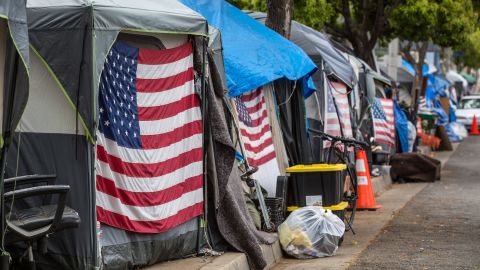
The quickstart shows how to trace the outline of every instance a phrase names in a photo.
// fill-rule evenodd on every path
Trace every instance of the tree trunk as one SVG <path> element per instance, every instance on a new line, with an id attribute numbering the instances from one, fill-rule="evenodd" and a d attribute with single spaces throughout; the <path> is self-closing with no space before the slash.
<path id="1" fill-rule="evenodd" d="M 411 95 L 413 103 L 414 109 L 420 96 L 423 84 L 422 65 L 420 66 L 420 70 L 419 72 L 416 66 L 415 68 L 416 72 L 412 85 L 411 91 Z M 417 62 L 416 65 L 418 64 Z"/>
<path id="2" fill-rule="evenodd" d="M 375 61 L 372 50 L 374 49 L 366 47 L 363 45 L 360 47 L 355 47 L 360 49 L 355 49 L 355 52 L 357 56 L 363 60 L 373 69 L 377 71 L 378 71 L 376 67 Z"/>
<path id="3" fill-rule="evenodd" d="M 279 33 L 281 35 L 287 38 L 291 37 L 290 36 L 291 24 L 292 11 L 293 7 L 293 0 L 267 0 L 267 18 L 265 24 L 268 27 Z"/>

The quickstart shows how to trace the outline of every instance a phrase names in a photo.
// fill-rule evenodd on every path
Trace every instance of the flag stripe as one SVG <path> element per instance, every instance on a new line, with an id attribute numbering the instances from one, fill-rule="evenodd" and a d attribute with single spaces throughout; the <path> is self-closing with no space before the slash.
<path id="1" fill-rule="evenodd" d="M 151 80 L 154 79 L 155 81 L 162 82 L 164 80 L 181 73 L 189 69 L 192 69 L 191 64 L 193 57 L 189 56 L 189 57 L 184 58 L 172 63 L 166 64 L 147 65 L 138 63 L 137 70 L 137 79 L 147 79 Z"/>
<path id="2" fill-rule="evenodd" d="M 111 196 L 118 198 L 123 204 L 133 206 L 155 206 L 167 203 L 179 198 L 185 193 L 193 191 L 202 188 L 203 184 L 203 176 L 200 175 L 186 179 L 183 182 L 160 191 L 148 192 L 144 191 L 140 192 L 133 192 L 121 189 L 116 186 L 113 180 L 97 175 L 96 184 L 97 191 L 102 192 Z"/>
<path id="3" fill-rule="evenodd" d="M 326 96 L 325 94 L 325 112 L 326 124 L 324 128 L 325 133 L 335 136 L 342 136 L 348 138 L 354 137 L 353 135 L 350 117 L 350 106 L 348 101 L 347 86 L 341 83 L 329 81 L 326 75 L 324 79 Z M 323 146 L 325 148 L 331 147 L 331 141 L 324 141 Z M 343 149 L 343 145 L 339 145 L 339 149 Z"/>
<path id="4" fill-rule="evenodd" d="M 155 135 L 162 134 L 173 131 L 177 128 L 183 123 L 187 121 L 190 122 L 197 121 L 202 119 L 200 110 L 196 107 L 184 111 L 174 116 L 162 119 L 149 121 L 140 121 L 139 124 L 143 135 Z"/>
<path id="5" fill-rule="evenodd" d="M 375 98 L 372 108 L 374 135 L 376 142 L 386 144 L 389 146 L 395 145 L 395 130 L 393 105 L 393 101 L 391 99 Z"/>
<path id="6" fill-rule="evenodd" d="M 98 137 L 97 148 L 107 153 L 120 159 L 124 162 L 132 163 L 155 164 L 167 161 L 178 156 L 178 155 L 201 147 L 202 145 L 202 134 L 195 134 L 189 137 L 181 138 L 177 138 L 176 142 L 162 148 L 160 149 L 141 149 L 141 150 L 124 147 L 118 147 L 114 148 L 115 141 L 109 139 L 100 134 Z"/>
<path id="7" fill-rule="evenodd" d="M 197 176 L 202 174 L 202 170 L 203 166 L 201 161 L 194 162 L 164 175 L 155 177 L 132 177 L 112 171 L 108 163 L 98 160 L 96 162 L 96 166 L 97 176 L 115 180 L 115 185 L 120 189 L 133 192 L 154 192 L 161 191 L 181 183 L 186 179 Z"/>
<path id="8" fill-rule="evenodd" d="M 259 117 L 255 119 L 254 117 L 251 117 L 252 119 L 250 127 L 251 128 L 253 129 L 254 128 L 269 124 L 267 112 L 266 110 L 263 110 L 260 115 L 258 115 Z"/>
<path id="9" fill-rule="evenodd" d="M 265 125 L 257 132 L 253 133 L 245 129 L 241 129 L 241 135 L 248 138 L 250 140 L 248 141 L 253 141 L 258 140 L 267 134 L 270 130 L 270 126 L 269 125 Z M 240 125 L 242 125 L 241 123 Z"/>
<path id="10" fill-rule="evenodd" d="M 191 206 L 203 200 L 203 192 L 200 188 L 183 194 L 178 198 L 163 204 L 162 207 L 154 206 L 136 206 L 126 205 L 121 202 L 119 198 L 114 197 L 102 192 L 98 192 L 97 197 L 97 201 L 101 202 L 102 207 L 106 210 L 122 214 L 130 218 L 131 220 L 144 221 L 150 220 L 151 221 L 164 219 L 176 214 L 179 210 L 179 206 Z"/>
<path id="11" fill-rule="evenodd" d="M 180 86 L 162 91 L 156 92 L 137 92 L 137 103 L 139 107 L 148 107 L 155 106 L 166 105 L 179 100 L 186 96 L 190 96 L 192 93 L 191 89 L 195 86 L 193 80 L 189 80 Z"/>
<path id="12" fill-rule="evenodd" d="M 261 103 L 257 105 L 251 107 L 247 107 L 247 112 L 252 115 L 252 119 L 256 115 L 261 115 L 261 112 L 260 114 L 257 112 L 261 111 L 266 110 L 266 107 L 264 99 L 262 99 Z M 257 117 L 254 118 L 258 118 L 258 116 Z"/>
<path id="13" fill-rule="evenodd" d="M 190 43 L 169 50 L 149 50 L 135 48 L 117 41 L 108 54 L 101 80 L 99 95 L 100 111 L 99 127 L 97 132 L 96 161 L 97 216 L 99 221 L 121 229 L 143 233 L 156 233 L 165 231 L 191 219 L 203 212 L 203 149 L 202 118 L 199 99 L 194 90 L 193 49 Z"/>
<path id="14" fill-rule="evenodd" d="M 103 147 L 99 146 L 97 148 L 97 158 L 101 161 L 108 163 L 113 171 L 134 177 L 154 177 L 164 175 L 172 172 L 179 168 L 185 167 L 188 164 L 202 160 L 202 148 L 196 148 L 186 152 L 182 153 L 175 157 L 161 162 L 148 164 L 138 163 L 124 162 L 119 158 L 108 154 Z"/>
<path id="15" fill-rule="evenodd" d="M 274 151 L 273 151 L 269 153 L 260 158 L 256 159 L 250 158 L 248 158 L 249 164 L 253 166 L 259 167 L 268 162 L 276 157 L 276 155 Z"/>
<path id="16" fill-rule="evenodd" d="M 244 145 L 246 150 L 254 153 L 258 153 L 262 151 L 265 147 L 269 147 L 268 146 L 273 144 L 273 141 L 271 137 L 270 137 L 264 141 L 256 146 L 250 145 L 252 144 L 244 143 Z"/>
<path id="17" fill-rule="evenodd" d="M 159 120 L 175 116 L 193 107 L 199 107 L 200 103 L 195 93 L 191 95 L 184 97 L 177 101 L 175 101 L 165 105 L 154 106 L 148 107 L 138 107 L 139 120 L 144 121 Z"/>
<path id="18" fill-rule="evenodd" d="M 177 212 L 177 214 L 161 220 L 139 221 L 132 220 L 128 217 L 105 209 L 97 205 L 96 211 L 97 213 L 97 220 L 115 227 L 123 228 L 127 225 L 133 231 L 145 233 L 155 233 L 162 232 L 186 222 L 186 221 L 190 220 L 192 216 L 194 217 L 199 215 L 203 213 L 203 203 L 199 202 L 191 206 L 184 208 Z"/>
<path id="19" fill-rule="evenodd" d="M 168 146 L 174 143 L 176 143 L 184 139 L 192 136 L 198 134 L 202 134 L 202 123 L 201 119 L 196 121 L 190 122 L 182 126 L 178 127 L 171 131 L 165 133 L 153 135 L 143 135 L 141 139 L 142 145 L 144 149 L 157 149 Z"/>
<path id="20" fill-rule="evenodd" d="M 238 113 L 240 132 L 240 137 L 245 151 L 244 153 L 250 166 L 258 167 L 258 171 L 253 175 L 258 178 L 263 187 L 267 189 L 269 195 L 274 196 L 276 189 L 276 178 L 279 174 L 278 164 L 275 162 L 276 156 L 275 149 L 273 143 L 272 133 L 270 129 L 270 121 L 262 88 L 258 88 L 235 99 L 235 105 Z"/>
<path id="21" fill-rule="evenodd" d="M 254 100 L 261 95 L 261 91 L 257 91 L 255 90 L 248 93 L 244 94 L 240 97 L 243 103 L 248 102 Z"/>
<path id="22" fill-rule="evenodd" d="M 194 80 L 194 71 L 192 66 L 186 70 L 172 76 L 158 79 L 145 79 L 137 78 L 136 82 L 137 92 L 142 92 L 146 93 L 159 92 L 169 90 L 183 85 L 187 82 Z"/>
<path id="23" fill-rule="evenodd" d="M 266 130 L 267 127 L 269 131 L 270 129 L 269 121 L 268 117 L 263 117 L 261 123 L 255 123 L 255 125 L 249 126 L 245 125 L 244 123 L 240 122 L 240 128 L 246 132 L 246 134 L 255 135 L 253 134 L 258 134 L 265 130 Z"/>
<path id="24" fill-rule="evenodd" d="M 167 49 L 161 51 L 153 49 L 144 49 L 140 50 L 138 58 L 138 62 L 142 64 L 151 65 L 155 65 L 172 63 L 191 55 L 192 55 L 193 51 L 192 45 L 189 43 L 185 44 L 175 48 Z"/>

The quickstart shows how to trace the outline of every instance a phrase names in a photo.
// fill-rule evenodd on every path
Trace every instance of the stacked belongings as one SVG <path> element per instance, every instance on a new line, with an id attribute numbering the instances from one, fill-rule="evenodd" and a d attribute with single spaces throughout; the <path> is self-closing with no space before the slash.
<path id="1" fill-rule="evenodd" d="M 391 160 L 392 167 L 391 170 L 391 174 L 392 180 L 400 182 L 410 181 L 417 182 L 432 182 L 440 179 L 441 165 L 440 161 L 423 154 L 415 153 L 400 153 L 393 156 Z"/>
<path id="2" fill-rule="evenodd" d="M 221 0 L 205 1 L 182 0 L 184 4 L 197 11 L 207 18 L 210 25 L 221 30 L 228 97 L 225 101 L 225 106 L 228 110 L 227 119 L 231 128 L 231 136 L 239 153 L 238 158 L 240 162 L 236 162 L 234 166 L 246 167 L 246 171 L 242 172 L 242 178 L 248 181 L 252 178 L 259 181 L 254 181 L 267 189 L 264 196 L 276 196 L 276 184 L 277 176 L 283 173 L 288 164 L 277 118 L 275 95 L 284 92 L 271 82 L 283 78 L 286 83 L 291 84 L 314 71 L 316 67 L 302 50 L 271 30 L 261 25 L 231 5 Z M 265 267 L 265 261 L 260 249 L 260 243 L 270 243 L 273 239 L 257 232 L 255 238 L 244 229 L 250 227 L 230 223 L 232 214 L 225 208 L 220 208 L 217 215 L 219 224 L 227 222 L 230 226 L 228 235 L 224 235 L 225 239 L 238 250 L 246 252 L 252 270 Z M 239 199 L 225 196 L 219 204 L 240 204 L 231 200 Z M 228 181 L 228 188 L 238 188 L 234 186 L 235 177 Z M 253 197 L 259 198 L 260 188 L 256 188 Z M 300 86 L 295 93 L 304 99 Z M 257 166 L 258 171 L 254 173 L 253 166 Z M 297 143 L 292 139 L 292 144 Z"/>
<path id="3" fill-rule="evenodd" d="M 349 102 L 346 90 L 353 88 L 357 80 L 353 70 L 347 59 L 335 49 L 325 35 L 293 20 L 292 25 L 291 40 L 298 45 L 312 58 L 316 65 L 325 71 L 313 73 L 314 86 L 319 91 L 305 91 L 304 96 L 294 101 L 288 100 L 289 96 L 287 91 L 285 98 L 278 94 L 280 103 L 284 102 L 291 106 L 285 112 L 287 116 L 290 111 L 299 111 L 295 118 L 288 121 L 283 121 L 283 126 L 294 125 L 290 122 L 301 124 L 306 114 L 309 127 L 318 130 L 325 130 L 326 124 L 330 123 L 328 132 L 347 137 L 353 137 L 350 118 Z M 291 164 L 321 163 L 325 161 L 322 155 L 323 142 L 317 139 L 315 134 L 309 133 L 307 139 L 310 146 L 300 150 L 298 155 L 294 155 L 293 151 L 289 153 Z M 290 196 L 298 198 L 290 200 L 291 206 L 304 206 L 306 202 L 301 191 L 293 191 L 294 187 L 290 186 Z M 341 196 L 334 196 L 334 192 L 323 197 L 339 197 L 334 200 L 318 202 L 324 206 L 340 202 Z M 253 12 L 248 14 L 264 24 L 267 15 L 259 12 Z M 335 105 L 339 105 L 341 124 L 337 115 Z M 316 167 L 325 172 L 326 166 L 311 165 Z M 301 173 L 295 166 L 287 170 Z M 331 89 L 335 86 L 337 91 L 326 91 L 325 88 Z M 309 200 L 309 205 L 315 204 L 316 200 Z M 343 194 L 343 180 L 340 184 Z M 328 114 L 330 116 L 329 120 L 325 120 Z M 303 131 L 307 124 L 303 123 Z M 306 185 L 307 190 L 312 186 Z M 332 102 L 336 97 L 336 104 Z M 338 121 L 332 125 L 331 121 Z M 340 124 L 345 128 L 340 129 Z M 282 106 L 280 112 L 282 116 Z M 291 211 L 295 207 L 290 207 Z M 305 106 L 305 112 L 302 111 Z"/>
<path id="4" fill-rule="evenodd" d="M 357 123 L 352 120 L 351 115 L 358 110 L 351 111 L 350 106 L 355 108 L 360 105 L 354 102 L 350 103 L 349 93 L 356 85 L 357 78 L 349 62 L 331 43 L 323 34 L 297 22 L 293 21 L 292 26 L 291 40 L 301 47 L 314 61 L 322 70 L 313 75 L 314 86 L 318 91 L 304 91 L 304 96 L 296 99 L 289 99 L 289 93 L 276 95 L 281 105 L 287 104 L 286 108 L 280 107 L 280 116 L 284 112 L 291 115 L 283 121 L 285 141 L 288 146 L 288 126 L 296 127 L 300 130 L 305 130 L 306 123 L 301 123 L 306 114 L 309 129 L 306 148 L 301 148 L 300 155 L 295 155 L 294 151 L 289 152 L 290 164 L 295 165 L 286 170 L 291 172 L 289 190 L 289 210 L 293 210 L 299 207 L 307 205 L 320 205 L 334 209 L 342 218 L 347 203 L 342 202 L 344 189 L 345 165 L 340 166 L 325 164 L 299 165 L 300 164 L 323 163 L 344 163 L 332 155 L 330 160 L 323 148 L 329 148 L 329 142 L 323 142 L 314 130 L 321 130 L 328 134 L 352 138 L 354 134 L 352 126 Z M 248 14 L 264 23 L 266 18 L 264 13 L 253 12 Z M 290 112 L 300 112 L 296 114 Z"/>
<path id="5" fill-rule="evenodd" d="M 118 268 L 135 267 L 196 253 L 198 238 L 205 233 L 199 230 L 199 216 L 204 212 L 202 115 L 192 82 L 194 73 L 201 81 L 205 60 L 201 52 L 205 41 L 207 24 L 203 17 L 174 1 L 164 4 L 147 1 L 118 1 L 72 2 L 67 5 L 60 1 L 28 1 L 28 9 L 31 64 L 30 96 L 7 158 L 6 177 L 33 174 L 56 174 L 56 184 L 69 185 L 72 191 L 67 196 L 66 204 L 78 212 L 81 222 L 78 228 L 54 234 L 48 240 L 48 254 L 33 253 L 43 268 L 84 269 L 93 267 Z M 192 134 L 186 138 L 179 135 L 171 136 L 168 145 L 155 145 L 165 140 L 148 140 L 165 132 L 176 131 L 173 120 L 168 126 L 162 120 L 167 116 L 152 108 L 165 108 L 164 113 L 193 123 L 191 129 L 181 130 Z M 180 97 L 184 103 L 183 112 L 174 110 L 168 105 Z M 175 162 L 177 151 L 190 153 L 189 158 Z M 142 122 L 143 117 L 152 117 L 156 125 L 149 126 Z M 173 173 L 180 174 L 165 181 L 158 181 Z M 130 29 L 128 35 L 120 36 L 120 29 Z M 171 94 L 171 89 L 177 89 L 183 95 Z M 186 33 L 183 35 L 165 35 L 159 33 Z M 204 88 L 199 87 L 199 92 L 205 94 Z M 175 68 L 168 64 L 178 62 Z"/>

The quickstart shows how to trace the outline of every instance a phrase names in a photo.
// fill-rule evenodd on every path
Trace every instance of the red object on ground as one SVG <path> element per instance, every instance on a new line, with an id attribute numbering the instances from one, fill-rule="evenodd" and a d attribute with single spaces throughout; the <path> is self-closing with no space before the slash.
<path id="1" fill-rule="evenodd" d="M 359 150 L 356 155 L 356 168 L 358 188 L 357 209 L 362 210 L 362 209 L 369 210 L 374 210 L 378 209 L 382 207 L 381 205 L 377 205 L 374 195 L 368 164 L 365 150 Z"/>
<path id="2" fill-rule="evenodd" d="M 474 115 L 472 122 L 472 126 L 470 131 L 470 135 L 480 135 L 480 133 L 478 129 L 478 126 L 476 116 Z"/>

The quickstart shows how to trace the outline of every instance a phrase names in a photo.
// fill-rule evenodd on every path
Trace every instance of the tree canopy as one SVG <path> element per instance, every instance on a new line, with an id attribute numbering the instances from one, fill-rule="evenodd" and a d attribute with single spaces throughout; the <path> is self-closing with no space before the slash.
<path id="1" fill-rule="evenodd" d="M 294 0 L 293 18 L 298 21 L 315 29 L 328 32 L 335 38 L 349 41 L 356 55 L 375 68 L 372 52 L 378 41 L 388 41 L 395 37 L 408 42 L 403 42 L 403 56 L 414 65 L 418 61 L 423 61 L 428 45 L 432 43 L 445 47 L 453 47 L 463 52 L 458 60 L 472 67 L 479 65 L 476 57 L 480 54 L 480 33 L 475 33 L 476 29 L 480 29 L 480 20 L 477 13 L 480 9 L 480 0 L 341 0 Z M 267 11 L 266 0 L 227 0 L 231 3 L 242 9 L 261 11 Z M 416 50 L 416 54 L 410 54 L 411 50 Z"/>

